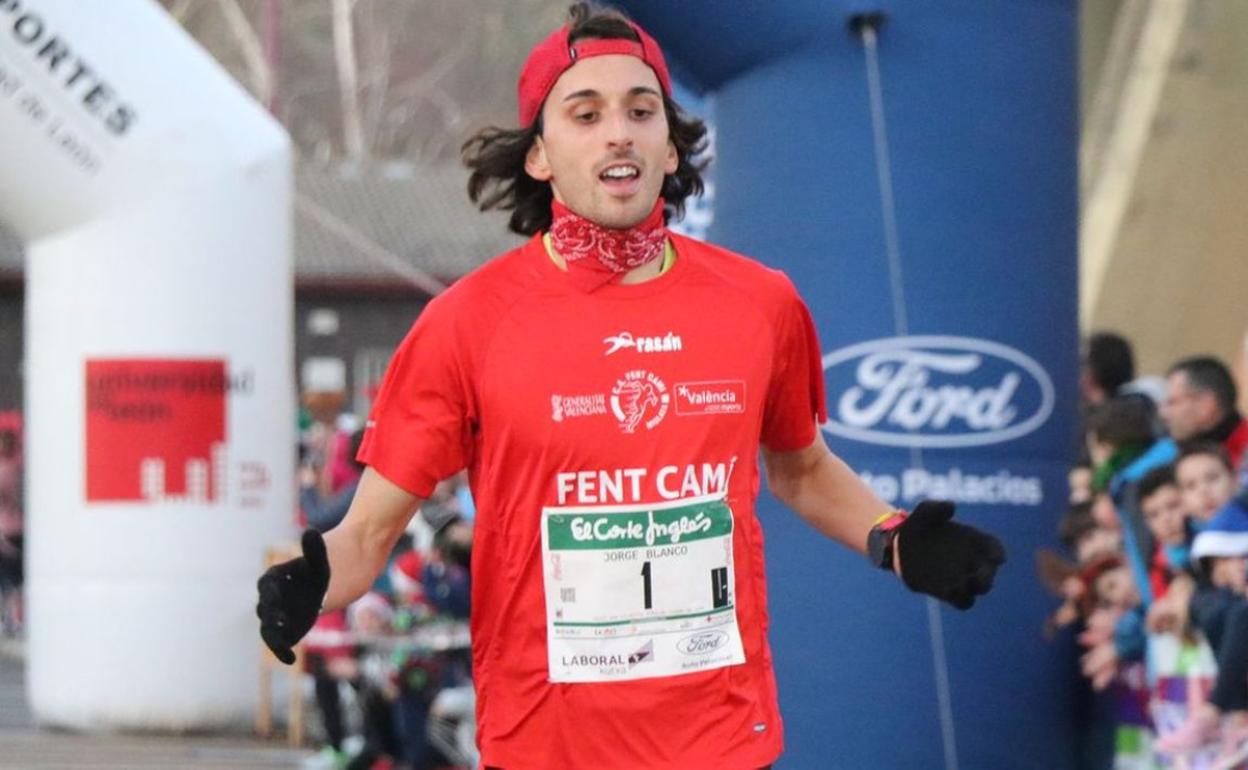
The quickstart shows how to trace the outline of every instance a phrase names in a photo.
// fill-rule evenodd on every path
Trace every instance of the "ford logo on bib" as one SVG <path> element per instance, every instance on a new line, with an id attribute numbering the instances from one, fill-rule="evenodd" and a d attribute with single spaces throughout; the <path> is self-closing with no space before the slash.
<path id="1" fill-rule="evenodd" d="M 914 336 L 879 339 L 857 344 L 826 354 L 822 360 L 828 387 L 829 418 L 822 428 L 831 435 L 879 445 L 926 448 L 957 448 L 994 444 L 1018 438 L 1038 429 L 1049 418 L 1054 406 L 1054 386 L 1047 372 L 1032 358 L 1006 345 L 975 338 L 947 336 Z"/>
<path id="2" fill-rule="evenodd" d="M 729 637 L 725 632 L 712 630 L 693 634 L 684 637 L 677 644 L 678 650 L 686 655 L 701 655 L 713 652 L 729 642 Z"/>

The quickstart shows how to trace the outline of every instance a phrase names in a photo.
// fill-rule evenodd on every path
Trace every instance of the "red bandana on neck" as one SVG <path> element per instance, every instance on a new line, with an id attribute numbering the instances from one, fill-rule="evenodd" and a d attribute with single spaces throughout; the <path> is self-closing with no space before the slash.
<path id="1" fill-rule="evenodd" d="M 617 280 L 625 273 L 662 255 L 667 235 L 664 219 L 664 200 L 660 197 L 645 220 L 626 230 L 605 228 L 571 211 L 556 200 L 552 202 L 552 221 L 549 232 L 552 247 L 566 262 L 570 277 L 576 285 L 588 291 Z"/>

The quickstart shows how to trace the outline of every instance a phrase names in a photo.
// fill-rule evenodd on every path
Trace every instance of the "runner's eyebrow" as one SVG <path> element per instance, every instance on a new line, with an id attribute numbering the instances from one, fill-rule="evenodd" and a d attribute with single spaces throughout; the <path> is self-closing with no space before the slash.
<path id="1" fill-rule="evenodd" d="M 602 94 L 594 89 L 583 89 L 574 92 L 566 96 L 563 101 L 567 102 L 572 100 L 584 98 L 602 98 Z M 661 94 L 656 90 L 650 87 L 644 86 L 636 86 L 629 90 L 629 96 L 646 95 L 650 95 L 661 98 Z"/>

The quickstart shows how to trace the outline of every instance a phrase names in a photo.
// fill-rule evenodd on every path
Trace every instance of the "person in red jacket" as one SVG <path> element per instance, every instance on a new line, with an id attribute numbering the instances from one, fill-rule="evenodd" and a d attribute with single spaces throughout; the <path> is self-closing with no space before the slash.
<path id="1" fill-rule="evenodd" d="M 440 480 L 467 467 L 476 507 L 471 561 L 473 665 L 482 766 L 504 770 L 695 768 L 756 770 L 770 765 L 782 752 L 783 738 L 769 641 L 762 529 L 753 509 L 760 484 L 760 449 L 770 490 L 818 530 L 900 576 L 909 587 L 965 609 L 989 589 L 1005 554 L 997 538 L 952 521 L 953 504 L 929 500 L 908 515 L 885 504 L 825 445 L 817 425 L 826 418 L 821 353 L 810 312 L 787 277 L 746 257 L 672 232 L 666 223 L 702 185 L 698 154 L 705 145 L 705 126 L 677 108 L 662 51 L 652 37 L 619 13 L 575 5 L 569 22 L 535 46 L 518 78 L 519 129 L 487 129 L 465 145 L 470 195 L 483 207 L 511 210 L 510 227 L 530 239 L 456 283 L 426 307 L 392 360 L 370 418 L 360 457 L 368 465 L 349 513 L 327 536 L 305 535 L 305 557 L 269 570 L 259 584 L 262 638 L 283 658 L 321 608 L 339 607 L 365 589 L 414 510 Z"/>

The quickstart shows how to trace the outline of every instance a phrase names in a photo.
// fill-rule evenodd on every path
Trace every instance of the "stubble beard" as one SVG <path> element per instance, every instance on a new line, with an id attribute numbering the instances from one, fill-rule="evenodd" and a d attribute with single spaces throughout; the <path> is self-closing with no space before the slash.
<path id="1" fill-rule="evenodd" d="M 658 191 L 652 194 L 648 194 L 643 191 L 632 199 L 622 204 L 617 203 L 611 199 L 597 201 L 598 216 L 590 217 L 596 223 L 605 228 L 619 230 L 626 230 L 636 226 L 645 220 L 653 209 L 659 195 Z"/>

